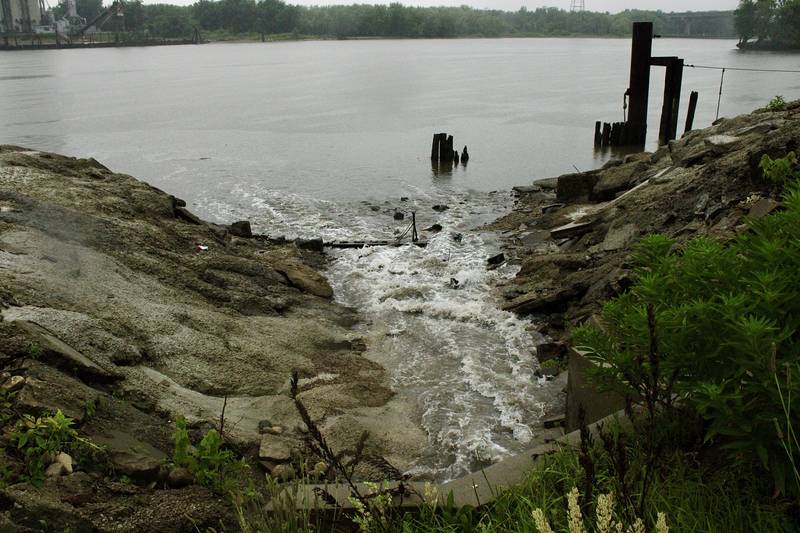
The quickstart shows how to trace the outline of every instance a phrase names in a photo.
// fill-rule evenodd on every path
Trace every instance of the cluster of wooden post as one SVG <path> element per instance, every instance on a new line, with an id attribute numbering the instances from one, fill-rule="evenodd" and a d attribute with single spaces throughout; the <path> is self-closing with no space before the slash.
<path id="1" fill-rule="evenodd" d="M 621 146 L 644 147 L 646 142 L 647 124 L 647 115 L 651 66 L 662 66 L 666 68 L 664 95 L 659 131 L 659 145 L 664 145 L 677 137 L 679 106 L 684 65 L 684 59 L 675 56 L 659 57 L 652 57 L 653 24 L 649 22 L 635 22 L 633 26 L 630 76 L 629 87 L 626 93 L 630 100 L 627 122 L 608 124 L 595 123 L 595 147 Z M 697 102 L 697 93 L 693 91 L 687 116 L 686 131 L 691 130 Z"/>
<path id="2" fill-rule="evenodd" d="M 458 151 L 454 149 L 454 141 L 453 136 L 446 133 L 438 133 L 433 135 L 433 139 L 431 155 L 431 160 L 435 162 L 449 162 L 457 164 L 460 162 L 465 163 L 469 160 L 469 156 L 466 145 L 460 158 Z"/>
<path id="3" fill-rule="evenodd" d="M 594 144 L 596 148 L 601 148 L 621 146 L 630 146 L 637 145 L 639 141 L 636 136 L 640 131 L 629 122 L 603 123 L 598 120 L 595 124 Z"/>

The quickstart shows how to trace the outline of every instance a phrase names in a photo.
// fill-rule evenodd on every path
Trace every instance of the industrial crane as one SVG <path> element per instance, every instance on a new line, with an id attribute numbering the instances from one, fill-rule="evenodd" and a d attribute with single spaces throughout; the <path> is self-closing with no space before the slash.
<path id="1" fill-rule="evenodd" d="M 123 17 L 124 13 L 125 4 L 124 0 L 115 0 L 111 5 L 95 17 L 81 26 L 76 30 L 72 32 L 72 36 L 81 36 L 90 28 L 94 26 L 99 28 L 113 16 Z M 66 0 L 69 2 L 74 2 L 74 0 Z"/>

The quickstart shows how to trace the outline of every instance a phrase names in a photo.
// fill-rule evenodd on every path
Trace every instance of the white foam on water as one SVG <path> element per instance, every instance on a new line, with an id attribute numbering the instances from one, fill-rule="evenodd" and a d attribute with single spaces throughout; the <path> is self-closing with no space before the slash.
<path id="1" fill-rule="evenodd" d="M 452 479 L 510 454 L 523 451 L 541 424 L 541 418 L 561 400 L 557 385 L 536 378 L 537 364 L 528 322 L 500 309 L 493 291 L 499 282 L 512 278 L 517 270 L 508 264 L 488 271 L 486 259 L 500 250 L 495 235 L 473 229 L 507 212 L 512 202 L 510 195 L 445 191 L 422 193 L 410 202 L 350 203 L 338 204 L 275 191 L 261 190 L 251 187 L 234 189 L 235 202 L 208 202 L 200 207 L 224 220 L 250 219 L 256 231 L 278 236 L 335 239 L 385 239 L 397 235 L 410 221 L 394 221 L 393 211 L 416 209 L 419 229 L 438 222 L 444 229 L 437 233 L 422 233 L 429 243 L 426 249 L 413 246 L 328 250 L 331 261 L 326 273 L 339 302 L 357 309 L 364 318 L 363 330 L 368 341 L 366 356 L 381 363 L 389 371 L 397 394 L 418 405 L 419 422 L 429 435 L 430 449 L 411 472 L 440 480 Z M 446 204 L 451 208 L 441 214 L 432 210 L 434 204 Z M 463 234 L 459 242 L 453 234 Z M 459 281 L 456 289 L 450 281 Z"/>

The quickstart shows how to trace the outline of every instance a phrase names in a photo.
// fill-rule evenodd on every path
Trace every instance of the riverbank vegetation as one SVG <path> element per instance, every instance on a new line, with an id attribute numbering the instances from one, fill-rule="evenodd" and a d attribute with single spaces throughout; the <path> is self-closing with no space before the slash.
<path id="1" fill-rule="evenodd" d="M 336 38 L 363 38 L 367 37 L 406 38 L 496 37 L 505 36 L 628 36 L 632 21 L 653 21 L 656 33 L 667 36 L 734 38 L 732 12 L 677 14 L 654 11 L 627 10 L 616 14 L 593 12 L 571 12 L 556 8 L 521 9 L 515 12 L 457 7 L 408 7 L 398 3 L 387 5 L 365 5 L 303 6 L 288 4 L 280 0 L 200 0 L 189 7 L 162 4 L 146 5 L 137 0 L 127 3 L 124 16 L 105 25 L 104 30 L 116 29 L 169 38 L 189 37 L 195 26 L 213 36 L 227 39 L 262 38 L 274 34 Z M 100 0 L 80 0 L 78 4 L 79 13 L 88 19 L 100 11 Z"/>
<path id="2" fill-rule="evenodd" d="M 383 499 L 368 500 L 353 511 L 340 511 L 339 521 L 352 522 L 362 531 L 442 532 L 625 531 L 790 532 L 800 529 L 800 445 L 797 432 L 800 403 L 800 297 L 797 293 L 800 254 L 800 165 L 794 152 L 780 157 L 762 156 L 758 165 L 761 183 L 782 199 L 781 209 L 761 218 L 750 218 L 730 242 L 701 236 L 680 244 L 662 235 L 643 237 L 630 259 L 635 265 L 630 289 L 607 302 L 597 320 L 574 331 L 573 340 L 597 365 L 592 378 L 598 386 L 626 398 L 626 418 L 609 421 L 592 431 L 582 423 L 580 446 L 565 445 L 542 457 L 524 484 L 506 490 L 481 508 L 449 506 L 447 496 L 426 490 L 426 504 L 415 513 L 393 511 Z M 309 521 L 290 521 L 282 531 L 305 531 Z M 335 530 L 331 525 L 316 521 L 314 530 Z M 267 530 L 247 521 L 245 530 Z"/>
<path id="3" fill-rule="evenodd" d="M 740 39 L 740 47 L 758 49 L 800 49 L 800 0 L 742 0 L 735 12 L 735 26 Z"/>

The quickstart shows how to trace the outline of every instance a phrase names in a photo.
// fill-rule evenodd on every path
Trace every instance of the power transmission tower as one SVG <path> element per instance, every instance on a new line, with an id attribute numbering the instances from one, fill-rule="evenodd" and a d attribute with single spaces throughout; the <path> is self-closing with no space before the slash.
<path id="1" fill-rule="evenodd" d="M 584 11 L 585 9 L 585 0 L 571 0 L 571 6 L 570 11 L 574 12 L 579 11 Z"/>

